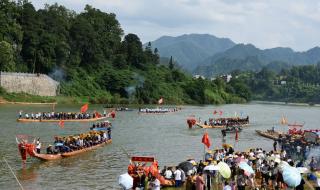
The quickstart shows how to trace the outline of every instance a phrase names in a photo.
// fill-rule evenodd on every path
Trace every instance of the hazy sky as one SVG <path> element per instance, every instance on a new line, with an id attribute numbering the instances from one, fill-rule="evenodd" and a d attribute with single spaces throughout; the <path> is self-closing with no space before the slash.
<path id="1" fill-rule="evenodd" d="M 286 47 L 290 47 L 296 50 L 303 51 L 316 46 L 320 46 L 320 0 L 30 0 L 38 8 L 42 8 L 45 3 L 51 4 L 56 2 L 65 6 L 70 9 L 81 12 L 86 4 L 90 4 L 94 7 L 106 12 L 112 12 L 116 14 L 125 33 L 134 33 L 138 35 L 143 42 L 152 41 L 164 35 L 176 36 L 184 34 L 195 33 L 204 33 L 216 35 L 218 37 L 225 37 L 229 38 L 237 43 L 251 43 L 260 48 L 270 48 L 279 46 Z"/>

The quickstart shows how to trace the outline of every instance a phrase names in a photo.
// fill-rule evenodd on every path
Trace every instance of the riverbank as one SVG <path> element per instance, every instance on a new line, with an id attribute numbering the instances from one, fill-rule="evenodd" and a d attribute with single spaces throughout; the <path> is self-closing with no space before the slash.
<path id="1" fill-rule="evenodd" d="M 67 105 L 76 104 L 81 104 L 90 102 L 89 98 L 87 97 L 72 97 L 62 96 L 50 97 L 36 96 L 23 93 L 3 93 L 5 94 L 0 94 L 0 104 L 10 104 L 31 105 L 46 105 L 65 104 L 69 104 Z"/>
<path id="2" fill-rule="evenodd" d="M 256 100 L 258 101 L 252 101 L 249 103 L 258 104 L 267 104 L 280 105 L 284 105 L 299 106 L 315 106 L 320 107 L 320 104 L 316 104 L 302 103 L 286 102 L 269 101 L 260 101 Z"/>

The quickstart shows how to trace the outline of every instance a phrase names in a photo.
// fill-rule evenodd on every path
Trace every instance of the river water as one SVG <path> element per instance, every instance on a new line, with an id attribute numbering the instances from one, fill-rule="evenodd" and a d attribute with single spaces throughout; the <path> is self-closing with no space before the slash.
<path id="1" fill-rule="evenodd" d="M 1 157 L 0 178 L 0 189 L 20 189 L 9 169 L 1 158 L 5 157 L 25 189 L 35 190 L 42 189 L 118 189 L 117 178 L 120 174 L 125 173 L 129 160 L 126 154 L 133 155 L 155 156 L 158 160 L 161 168 L 165 165 L 175 165 L 189 158 L 202 159 L 204 148 L 201 140 L 204 130 L 200 129 L 188 130 L 186 122 L 186 118 L 191 115 L 195 115 L 203 120 L 213 116 L 213 110 L 222 110 L 225 117 L 232 116 L 236 113 L 250 116 L 251 125 L 239 134 L 239 142 L 235 143 L 233 134 L 227 134 L 226 142 L 235 145 L 236 150 L 245 150 L 251 147 L 260 147 L 268 150 L 272 149 L 272 141 L 261 137 L 255 133 L 255 129 L 266 130 L 276 125 L 276 129 L 285 131 L 287 127 L 279 126 L 280 119 L 284 114 L 290 122 L 305 122 L 305 128 L 312 129 L 318 128 L 320 112 L 320 107 L 256 104 L 252 103 L 243 105 L 200 106 L 184 106 L 180 112 L 161 115 L 139 115 L 137 111 L 125 112 L 118 112 L 116 118 L 113 122 L 114 127 L 112 133 L 113 143 L 91 152 L 85 153 L 71 158 L 48 162 L 41 162 L 35 159 L 27 159 L 27 166 L 23 169 L 15 140 L 15 134 L 26 134 L 41 138 L 44 147 L 53 142 L 53 136 L 58 135 L 70 135 L 88 131 L 89 123 L 65 123 L 65 127 L 61 130 L 55 123 L 16 123 L 17 112 L 21 110 L 28 112 L 51 111 L 51 106 L 31 106 L 9 105 L 0 105 L 0 152 Z M 213 148 L 221 146 L 222 142 L 220 129 L 206 129 L 211 139 Z M 64 106 L 58 105 L 56 111 L 78 111 L 80 106 Z M 91 110 L 102 110 L 101 106 L 90 106 Z"/>

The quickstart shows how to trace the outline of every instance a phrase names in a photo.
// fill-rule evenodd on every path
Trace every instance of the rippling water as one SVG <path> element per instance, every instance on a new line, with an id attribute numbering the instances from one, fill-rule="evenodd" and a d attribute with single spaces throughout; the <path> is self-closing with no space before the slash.
<path id="1" fill-rule="evenodd" d="M 173 114 L 157 115 L 139 115 L 136 111 L 128 112 L 118 112 L 116 119 L 113 123 L 114 127 L 112 133 L 113 143 L 97 150 L 67 159 L 49 162 L 43 162 L 33 159 L 28 159 L 27 167 L 23 169 L 15 140 L 15 134 L 28 134 L 36 137 L 40 137 L 44 147 L 52 142 L 55 135 L 69 135 L 87 131 L 90 124 L 80 123 L 65 123 L 65 128 L 61 129 L 52 123 L 17 123 L 15 120 L 19 109 L 28 112 L 48 111 L 52 108 L 48 106 L 34 106 L 0 105 L 0 155 L 7 159 L 25 189 L 89 189 L 118 189 L 117 176 L 125 172 L 129 160 L 124 150 L 131 155 L 151 155 L 157 158 L 161 167 L 165 165 L 175 165 L 189 158 L 201 159 L 203 151 L 201 140 L 203 133 L 203 129 L 187 130 L 186 119 L 189 115 L 201 116 L 202 120 L 212 117 L 212 112 L 216 109 L 224 111 L 224 116 L 232 116 L 235 112 L 250 116 L 251 127 L 246 128 L 240 133 L 239 142 L 234 146 L 239 150 L 245 150 L 251 147 L 260 147 L 267 149 L 272 149 L 272 141 L 255 135 L 255 129 L 268 129 L 280 122 L 281 115 L 286 115 L 290 122 L 306 122 L 305 128 L 313 129 L 318 128 L 320 107 L 255 104 L 242 105 L 206 106 L 202 107 L 192 106 L 185 106 L 182 111 Z M 1 160 L 0 175 L 0 189 L 20 189 L 5 163 Z M 220 129 L 208 129 L 209 136 L 211 137 L 213 146 L 218 148 L 222 143 Z M 59 106 L 55 110 L 60 111 L 77 111 L 79 107 Z M 234 144 L 234 134 L 228 134 L 225 142 Z M 99 106 L 91 106 L 91 109 L 102 110 Z M 276 129 L 285 131 L 285 127 L 277 126 Z"/>

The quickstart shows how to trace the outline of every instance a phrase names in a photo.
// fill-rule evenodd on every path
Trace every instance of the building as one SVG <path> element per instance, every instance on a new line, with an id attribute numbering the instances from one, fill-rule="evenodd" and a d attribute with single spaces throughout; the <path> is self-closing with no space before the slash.
<path id="1" fill-rule="evenodd" d="M 32 95 L 47 96 L 56 96 L 59 92 L 59 83 L 48 76 L 44 74 L 19 73 L 11 72 L 0 72 L 0 84 L 2 88 L 4 88 L 7 92 L 22 93 L 27 93 Z"/>
<path id="2" fill-rule="evenodd" d="M 200 78 L 204 80 L 206 78 L 204 76 L 200 75 L 193 75 L 194 80 L 195 79 L 199 79 Z"/>
<path id="3" fill-rule="evenodd" d="M 231 74 L 225 74 L 227 75 L 222 75 L 219 77 L 227 83 L 230 82 L 231 78 L 232 80 L 232 75 Z"/>

